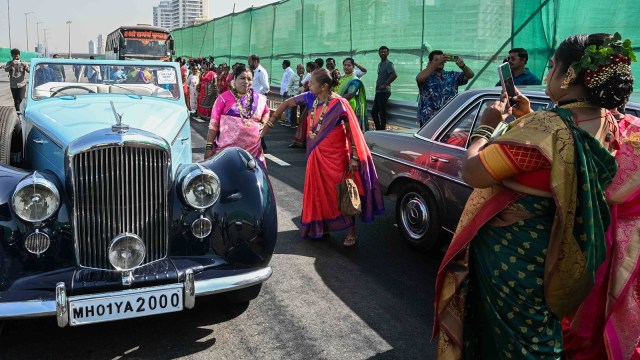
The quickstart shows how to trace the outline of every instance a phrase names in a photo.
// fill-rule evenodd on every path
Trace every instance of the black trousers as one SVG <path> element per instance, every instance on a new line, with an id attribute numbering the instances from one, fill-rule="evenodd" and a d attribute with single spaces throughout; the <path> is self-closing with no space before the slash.
<path id="1" fill-rule="evenodd" d="M 24 87 L 16 88 L 11 88 L 11 92 L 13 97 L 15 109 L 18 111 L 20 110 L 20 105 L 21 101 L 25 98 L 26 94 L 26 86 L 22 86 Z"/>
<path id="2" fill-rule="evenodd" d="M 375 124 L 376 130 L 385 130 L 387 121 L 387 105 L 391 92 L 376 92 L 371 113 L 373 120 Z"/>

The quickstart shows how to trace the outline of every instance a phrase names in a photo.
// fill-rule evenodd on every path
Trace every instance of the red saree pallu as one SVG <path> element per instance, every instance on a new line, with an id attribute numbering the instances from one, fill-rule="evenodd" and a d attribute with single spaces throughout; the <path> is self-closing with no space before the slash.
<path id="1" fill-rule="evenodd" d="M 294 135 L 292 143 L 296 146 L 303 148 L 306 146 L 306 140 L 308 133 L 308 112 L 306 106 L 301 106 L 305 108 L 301 112 L 298 126 Z"/>
<path id="2" fill-rule="evenodd" d="M 358 121 L 345 99 L 329 99 L 328 108 L 320 124 L 318 124 L 322 112 L 321 107 L 317 109 L 315 117 L 308 116 L 307 149 L 307 164 L 303 196 L 302 223 L 300 238 L 321 238 L 326 232 L 343 230 L 352 226 L 354 218 L 342 216 L 338 211 L 337 190 L 336 186 L 341 180 L 349 164 L 352 145 L 356 148 L 357 155 L 360 160 L 360 166 L 354 177 L 362 203 L 361 221 L 366 222 L 372 221 L 374 216 L 383 213 L 384 205 L 371 155 L 358 125 Z M 306 102 L 310 112 L 316 96 L 311 93 L 304 93 L 294 98 L 298 104 Z M 348 139 L 346 127 L 350 130 L 354 140 L 354 144 Z M 314 119 L 319 119 L 314 124 L 309 123 Z"/>
<path id="3" fill-rule="evenodd" d="M 569 359 L 588 360 L 604 359 L 627 360 L 640 355 L 640 262 L 640 163 L 638 159 L 640 152 L 640 119 L 627 115 L 619 122 L 620 136 L 620 148 L 615 155 L 619 169 L 606 193 L 608 202 L 613 204 L 611 208 L 611 224 L 606 235 L 607 245 L 607 255 L 604 262 L 596 271 L 594 288 L 576 312 L 563 319 L 564 345 L 565 353 Z"/>

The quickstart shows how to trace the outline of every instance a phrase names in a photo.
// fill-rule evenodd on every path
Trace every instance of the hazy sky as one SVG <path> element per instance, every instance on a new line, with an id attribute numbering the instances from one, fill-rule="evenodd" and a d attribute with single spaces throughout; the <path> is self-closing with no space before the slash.
<path id="1" fill-rule="evenodd" d="M 9 47 L 9 20 L 10 23 L 11 46 L 24 51 L 27 47 L 26 24 L 28 28 L 29 48 L 34 51 L 39 35 L 40 42 L 44 43 L 43 29 L 46 29 L 48 45 L 50 52 L 67 52 L 69 48 L 69 29 L 66 23 L 70 19 L 71 51 L 88 53 L 88 40 L 97 41 L 97 36 L 101 33 L 106 41 L 106 35 L 122 25 L 143 24 L 153 24 L 153 7 L 158 5 L 161 0 L 0 0 L 0 47 Z M 234 4 L 238 13 L 252 6 L 257 7 L 276 2 L 278 0 L 209 0 L 210 17 L 215 18 L 223 16 L 232 12 Z M 29 12 L 34 12 L 26 16 L 28 21 L 25 25 L 25 13 Z M 38 35 L 35 29 L 39 26 Z"/>

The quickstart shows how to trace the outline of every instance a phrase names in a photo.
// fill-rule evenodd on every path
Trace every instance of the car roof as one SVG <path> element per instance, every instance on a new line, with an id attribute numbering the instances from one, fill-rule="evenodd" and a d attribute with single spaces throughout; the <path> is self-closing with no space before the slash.
<path id="1" fill-rule="evenodd" d="M 524 95 L 529 96 L 540 96 L 548 98 L 545 92 L 546 86 L 542 85 L 532 85 L 528 86 L 518 86 L 518 88 Z M 464 92 L 471 95 L 482 94 L 492 94 L 499 95 L 503 89 L 500 87 L 494 87 L 492 88 L 484 88 L 467 90 Z M 633 92 L 630 96 L 627 106 L 636 109 L 640 110 L 640 92 Z"/>

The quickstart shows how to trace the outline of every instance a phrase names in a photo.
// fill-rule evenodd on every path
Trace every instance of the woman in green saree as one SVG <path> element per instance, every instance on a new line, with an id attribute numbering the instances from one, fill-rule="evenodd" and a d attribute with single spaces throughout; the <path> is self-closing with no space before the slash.
<path id="1" fill-rule="evenodd" d="M 362 132 L 368 131 L 369 127 L 367 113 L 366 93 L 365 88 L 361 80 L 354 74 L 355 66 L 355 62 L 353 58 L 346 58 L 343 62 L 344 75 L 340 80 L 334 91 L 337 93 L 348 101 L 357 116 Z"/>
<path id="2" fill-rule="evenodd" d="M 483 112 L 480 126 L 472 133 L 470 146 L 463 160 L 462 178 L 475 189 L 467 203 L 450 246 L 440 267 L 436 287 L 434 336 L 439 336 L 438 359 L 556 359 L 562 357 L 562 331 L 560 319 L 578 307 L 593 286 L 594 272 L 606 255 L 605 234 L 611 216 L 603 194 L 618 169 L 610 152 L 616 148 L 617 123 L 609 111 L 624 102 L 632 90 L 633 81 L 627 68 L 619 69 L 614 57 L 606 55 L 614 70 L 607 81 L 589 81 L 579 66 L 588 49 L 614 49 L 613 53 L 621 52 L 621 42 L 612 44 L 610 34 L 572 36 L 563 41 L 555 52 L 546 80 L 548 96 L 560 106 L 553 110 L 532 112 L 527 97 L 516 96 L 517 104 L 508 110 L 506 95 Z M 508 112 L 518 117 L 502 133 L 489 137 Z"/>

